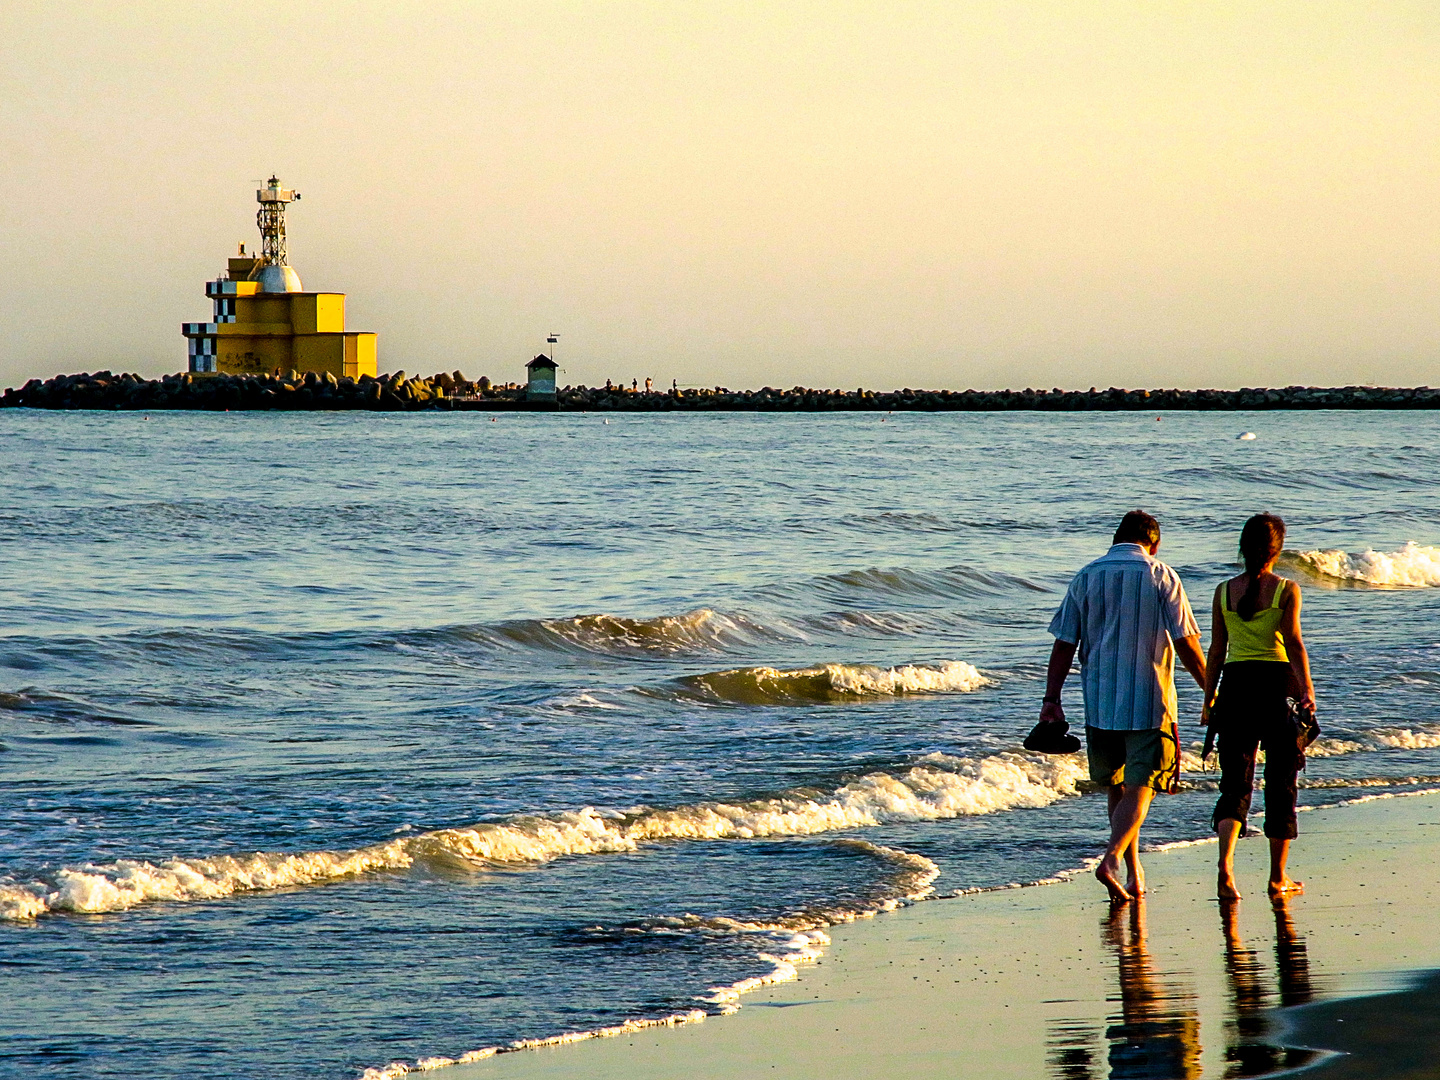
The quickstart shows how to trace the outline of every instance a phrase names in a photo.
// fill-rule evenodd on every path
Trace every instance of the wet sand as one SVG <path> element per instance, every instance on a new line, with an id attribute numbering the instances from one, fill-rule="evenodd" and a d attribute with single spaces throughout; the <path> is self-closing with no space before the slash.
<path id="1" fill-rule="evenodd" d="M 1302 1011 L 1293 1018 L 1291 1037 L 1340 1052 L 1305 1074 L 1308 1080 L 1431 1080 L 1440 1075 L 1440 973 L 1432 972 L 1420 977 L 1413 988 L 1396 993 L 1344 999 L 1318 1004 Z"/>
<path id="2" fill-rule="evenodd" d="M 1201 844 L 1153 853 L 1146 858 L 1151 893 L 1145 901 L 1112 910 L 1094 879 L 929 902 L 832 931 L 833 945 L 795 981 L 746 994 L 740 1014 L 690 1025 L 511 1054 L 443 1070 L 451 1078 L 627 1078 L 906 1078 L 922 1075 L 1070 1080 L 1251 1075 L 1312 1063 L 1316 1080 L 1436 1076 L 1440 982 L 1413 989 L 1418 974 L 1439 967 L 1440 791 L 1304 813 L 1290 868 L 1307 885 L 1306 894 L 1274 908 L 1265 896 L 1266 848 L 1262 837 L 1242 839 L 1236 860 L 1244 901 L 1226 906 L 1214 900 L 1214 844 Z M 1104 803 L 1095 797 L 1097 837 Z M 1401 990 L 1394 997 L 1350 997 Z M 1320 1049 L 1353 1055 L 1326 1059 Z"/>

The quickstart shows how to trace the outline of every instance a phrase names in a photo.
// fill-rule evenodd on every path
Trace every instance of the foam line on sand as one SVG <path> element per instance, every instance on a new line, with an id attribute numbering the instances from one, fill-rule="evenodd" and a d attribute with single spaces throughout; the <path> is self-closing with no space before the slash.
<path id="1" fill-rule="evenodd" d="M 1371 799 L 1305 814 L 1291 869 L 1308 884 L 1306 894 L 1275 910 L 1264 896 L 1266 848 L 1263 838 L 1242 839 L 1237 860 L 1245 901 L 1225 909 L 1214 900 L 1214 846 L 1189 845 L 1147 855 L 1150 898 L 1112 912 L 1095 882 L 1082 877 L 1043 888 L 1001 890 L 918 904 L 879 919 L 835 927 L 831 949 L 791 981 L 754 989 L 736 1016 L 668 1029 L 635 1029 L 617 1037 L 499 1057 L 444 1069 L 447 1080 L 503 1077 L 507 1080 L 659 1080 L 679 1076 L 700 1080 L 771 1075 L 800 1080 L 910 1080 L 919 1074 L 1045 1079 L 1105 1075 L 1128 1055 L 1146 1054 L 1176 1078 L 1223 1075 L 1234 1060 L 1271 1069 L 1321 1061 L 1315 1080 L 1326 1080 L 1323 1032 L 1304 1025 L 1307 1009 L 1275 1012 L 1280 1008 L 1399 989 L 1418 971 L 1440 967 L 1440 939 L 1433 931 L 1433 913 L 1440 898 L 1440 793 L 1429 791 L 1405 798 Z M 1309 1007 L 1323 1019 L 1330 1004 Z M 1368 1075 L 1387 1076 L 1379 1061 Z"/>

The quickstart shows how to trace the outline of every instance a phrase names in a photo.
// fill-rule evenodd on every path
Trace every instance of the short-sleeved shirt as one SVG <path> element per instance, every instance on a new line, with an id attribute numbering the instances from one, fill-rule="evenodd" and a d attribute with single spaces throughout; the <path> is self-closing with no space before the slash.
<path id="1" fill-rule="evenodd" d="M 1177 718 L 1174 678 L 1174 640 L 1199 635 L 1199 629 L 1177 573 L 1137 544 L 1123 543 L 1078 571 L 1048 629 L 1055 638 L 1078 644 L 1087 726 L 1108 730 L 1144 730 L 1161 727 Z"/>

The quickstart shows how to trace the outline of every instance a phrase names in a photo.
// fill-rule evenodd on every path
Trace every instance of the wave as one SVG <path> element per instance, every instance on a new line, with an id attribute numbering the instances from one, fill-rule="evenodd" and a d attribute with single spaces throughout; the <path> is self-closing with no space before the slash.
<path id="1" fill-rule="evenodd" d="M 756 589 L 758 597 L 808 601 L 817 597 L 846 605 L 868 606 L 877 597 L 896 599 L 912 604 L 928 599 L 952 600 L 1002 596 L 1018 592 L 1051 592 L 1050 587 L 1018 575 L 961 564 L 942 568 L 875 567 L 823 575 L 807 579 L 776 583 Z"/>
<path id="2" fill-rule="evenodd" d="M 686 915 L 649 920 L 643 925 L 622 927 L 618 933 L 711 934 L 769 934 L 775 943 L 755 957 L 770 969 L 725 985 L 713 986 L 696 999 L 707 1006 L 657 1017 L 632 1019 L 617 1025 L 562 1033 L 554 1036 L 514 1040 L 506 1044 L 482 1047 L 453 1056 L 425 1056 L 413 1062 L 393 1061 L 382 1067 L 365 1069 L 359 1080 L 396 1080 L 405 1075 L 483 1060 L 501 1054 L 566 1045 L 598 1038 L 612 1038 L 659 1027 L 674 1027 L 703 1021 L 710 1015 L 728 1016 L 740 1011 L 740 997 L 763 987 L 794 981 L 799 977 L 799 966 L 817 961 L 831 941 L 823 927 L 873 916 L 893 910 L 904 902 L 921 900 L 933 894 L 932 883 L 939 874 L 939 867 L 924 856 L 859 840 L 841 842 L 892 863 L 898 869 L 892 884 L 894 891 L 874 904 L 848 907 L 810 916 L 799 930 L 795 918 L 774 922 L 756 922 L 717 916 Z"/>
<path id="3" fill-rule="evenodd" d="M 723 651 L 791 637 L 776 628 L 768 627 L 742 615 L 701 608 L 682 614 L 640 619 L 604 614 L 589 614 L 562 619 L 510 621 L 472 631 L 467 636 L 480 636 L 505 642 L 564 651 L 578 651 L 628 657 Z"/>
<path id="4" fill-rule="evenodd" d="M 877 513 L 858 515 L 849 515 L 842 519 L 839 524 L 857 527 L 867 532 L 883 531 L 933 533 L 956 532 L 958 526 L 966 523 L 952 523 L 937 515 L 928 513 L 912 513 L 893 511 L 885 511 Z"/>
<path id="5" fill-rule="evenodd" d="M 406 1075 L 487 1059 L 500 1054 L 569 1044 L 597 1038 L 617 1037 L 659 1027 L 675 1027 L 704 1021 L 712 1014 L 701 1008 L 659 1017 L 630 1020 L 608 1027 L 560 1034 L 548 1038 L 517 1040 L 505 1045 L 483 1047 L 454 1057 L 434 1056 L 421 1058 L 413 1063 L 393 1061 L 381 1068 L 366 1068 L 359 1080 L 397 1080 Z M 723 987 L 714 987 L 702 1000 L 718 1005 L 720 1015 L 730 1015 L 739 1010 L 738 998 L 747 991 L 798 979 L 798 965 L 816 961 L 830 938 L 821 930 L 797 933 L 784 942 L 785 952 L 780 955 L 761 953 L 759 958 L 773 964 L 770 972 Z M 961 890 L 943 894 L 925 893 L 936 899 L 958 897 L 977 893 L 1064 883 L 1092 870 L 1099 859 L 1087 859 L 1077 866 L 1063 869 L 1048 877 L 1031 882 Z M 1363 795 L 1322 806 L 1299 806 L 1299 812 L 1358 805 L 1381 800 L 1440 794 L 1440 788 L 1428 787 L 1414 790 Z M 1216 838 L 1212 835 L 1141 846 L 1145 853 L 1157 853 L 1216 843 Z M 720 920 L 742 931 L 750 925 Z"/>
<path id="6" fill-rule="evenodd" d="M 126 632 L 114 635 L 8 638 L 0 643 L 0 653 L 13 654 L 17 667 L 25 649 L 38 650 L 50 661 L 57 657 L 76 662 L 91 660 L 145 662 L 167 660 L 188 663 L 229 662 L 233 660 L 291 662 L 298 652 L 329 653 L 358 650 L 455 650 L 514 651 L 517 647 L 558 652 L 597 654 L 626 658 L 705 654 L 751 649 L 758 645 L 806 640 L 806 634 L 781 622 L 769 626 L 743 614 L 700 608 L 677 615 L 637 618 L 598 613 L 551 619 L 527 619 L 374 632 L 349 629 L 279 633 L 237 628 L 187 627 Z"/>
<path id="7" fill-rule="evenodd" d="M 1386 726 L 1354 733 L 1348 736 L 1322 736 L 1307 748 L 1306 755 L 1310 759 L 1328 758 L 1351 754 L 1392 750 L 1440 749 L 1440 727 L 1402 727 Z M 1180 750 L 1180 769 L 1183 774 L 1218 773 L 1218 760 L 1213 750 L 1207 765 L 1200 755 L 1201 743 L 1195 742 Z M 1310 786 L 1344 786 L 1358 781 L 1338 779 L 1315 783 Z M 1394 782 L 1398 785 L 1416 782 L 1410 777 L 1397 777 Z M 1257 762 L 1263 763 L 1265 755 L 1263 749 L 1257 753 Z M 1372 778 L 1377 783 L 1383 778 Z"/>
<path id="8" fill-rule="evenodd" d="M 0 692 L 0 711 L 18 713 L 30 720 L 69 723 L 95 723 L 131 726 L 151 726 L 152 722 L 106 711 L 79 698 L 44 692 L 34 688 L 27 688 L 17 692 Z"/>
<path id="9" fill-rule="evenodd" d="M 1359 553 L 1350 553 L 1337 549 L 1284 552 L 1286 564 L 1309 572 L 1316 576 L 1360 585 L 1400 587 L 1440 587 L 1440 548 L 1420 545 L 1411 540 L 1399 549 L 1388 553 L 1368 549 Z"/>
<path id="10" fill-rule="evenodd" d="M 779 643 L 790 645 L 810 642 L 816 637 L 914 637 L 934 630 L 934 621 L 911 612 L 869 611 L 859 604 L 832 610 L 763 616 L 702 607 L 681 613 L 639 618 L 601 612 L 547 619 L 521 619 L 375 631 L 353 629 L 276 632 L 236 627 L 177 627 L 92 636 L 12 637 L 0 643 L 0 658 L 19 668 L 53 663 L 57 659 L 73 662 L 138 663 L 169 661 L 182 663 L 289 662 L 299 653 L 331 654 L 361 650 L 512 652 L 518 648 L 629 659 L 651 659 L 749 652 Z M 868 571 L 825 580 L 862 579 L 872 573 L 888 578 L 924 580 L 928 575 L 910 571 Z M 0 700 L 0 708 L 23 708 L 24 698 L 11 694 Z M 806 602 L 815 599 L 808 585 L 801 587 Z M 20 692 L 38 701 L 32 690 Z M 980 575 L 999 581 L 1002 575 Z M 949 572 L 936 572 L 942 581 Z"/>
<path id="11" fill-rule="evenodd" d="M 1356 752 L 1398 749 L 1427 749 L 1440 748 L 1440 730 L 1421 728 L 1381 727 L 1357 733 L 1348 738 L 1321 736 L 1307 751 L 1307 755 L 1313 757 L 1327 757 Z"/>
<path id="12" fill-rule="evenodd" d="M 211 900 L 249 892 L 320 884 L 368 872 L 404 870 L 419 863 L 471 866 L 537 864 L 568 856 L 632 851 L 658 842 L 801 837 L 901 822 L 929 821 L 1046 805 L 1073 793 L 1085 767 L 1079 758 L 1003 753 L 981 758 L 931 754 L 904 771 L 869 773 L 828 792 L 800 788 L 774 797 L 733 803 L 708 802 L 668 809 L 637 808 L 623 813 L 586 808 L 571 812 L 519 816 L 503 821 L 422 833 L 348 851 L 267 852 L 151 862 L 131 860 L 64 868 L 30 882 L 0 882 L 0 919 L 31 919 L 50 912 L 103 912 L 125 910 L 147 902 Z"/>
<path id="13" fill-rule="evenodd" d="M 658 1017 L 627 1020 L 620 1024 L 601 1028 L 569 1032 L 549 1037 L 516 1040 L 504 1045 L 489 1046 L 469 1051 L 455 1057 L 435 1056 L 421 1058 L 413 1063 L 394 1061 L 383 1067 L 365 1069 L 359 1080 L 395 1080 L 410 1073 L 427 1072 L 454 1065 L 472 1063 L 502 1054 L 567 1045 L 599 1038 L 613 1038 L 662 1027 L 675 1027 L 704 1021 L 711 1013 L 699 1008 Z M 793 981 L 798 977 L 798 966 L 820 959 L 821 947 L 830 943 L 829 937 L 820 930 L 791 935 L 775 953 L 760 953 L 758 958 L 772 966 L 765 974 L 744 979 L 728 986 L 714 987 L 702 1000 L 712 1004 L 719 1015 L 730 1015 L 739 1010 L 738 998 L 743 994 L 770 985 Z"/>
<path id="14" fill-rule="evenodd" d="M 958 661 L 947 661 L 934 665 L 907 665 L 885 668 L 863 665 L 828 664 L 789 670 L 770 667 L 741 668 L 679 678 L 670 685 L 678 688 L 680 696 L 706 701 L 746 705 L 786 705 L 941 692 L 971 692 L 994 683 L 970 664 Z M 653 688 L 642 692 L 657 693 Z"/>
<path id="15" fill-rule="evenodd" d="M 1006 751 L 976 758 L 933 752 L 903 770 L 870 772 L 829 791 L 801 787 L 772 797 L 734 802 L 704 802 L 662 809 L 639 807 L 623 812 L 585 808 L 575 811 L 516 816 L 502 821 L 424 832 L 350 850 L 288 853 L 260 852 L 158 862 L 127 860 L 62 868 L 27 881 L 0 880 L 0 920 L 25 920 L 56 912 L 100 913 L 125 910 L 149 902 L 215 900 L 246 893 L 321 884 L 366 873 L 402 871 L 417 865 L 482 867 L 542 863 L 564 857 L 627 852 L 662 842 L 805 837 L 897 823 L 933 821 L 1045 806 L 1076 793 L 1087 772 L 1083 754 L 1048 756 Z M 1329 757 L 1363 751 L 1440 748 L 1440 728 L 1382 728 L 1346 736 L 1325 736 L 1310 749 L 1314 757 Z M 892 897 L 912 894 L 934 866 L 924 859 L 893 879 Z M 843 911 L 836 909 L 804 915 L 783 925 L 789 928 L 844 919 Z M 1182 751 L 1183 772 L 1208 772 L 1194 747 Z M 869 897 L 861 907 L 883 906 L 884 898 Z"/>

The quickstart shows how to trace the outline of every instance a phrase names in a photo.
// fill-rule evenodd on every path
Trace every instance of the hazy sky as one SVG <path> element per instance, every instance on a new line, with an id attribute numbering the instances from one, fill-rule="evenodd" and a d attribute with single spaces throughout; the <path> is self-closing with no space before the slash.
<path id="1" fill-rule="evenodd" d="M 1440 384 L 1440 3 L 1408 3 L 1021 3 L 703 3 L 106 3 L 4 1 L 0 9 L 0 386 L 68 370 L 182 370 L 181 321 L 210 318 L 203 288 L 238 242 L 256 243 L 254 187 L 273 172 L 305 195 L 289 216 L 291 260 L 308 288 L 348 292 L 350 328 L 378 331 L 381 369 L 515 379 L 555 330 L 565 383 L 652 377 L 683 384 L 973 387 L 1337 383 Z"/>

